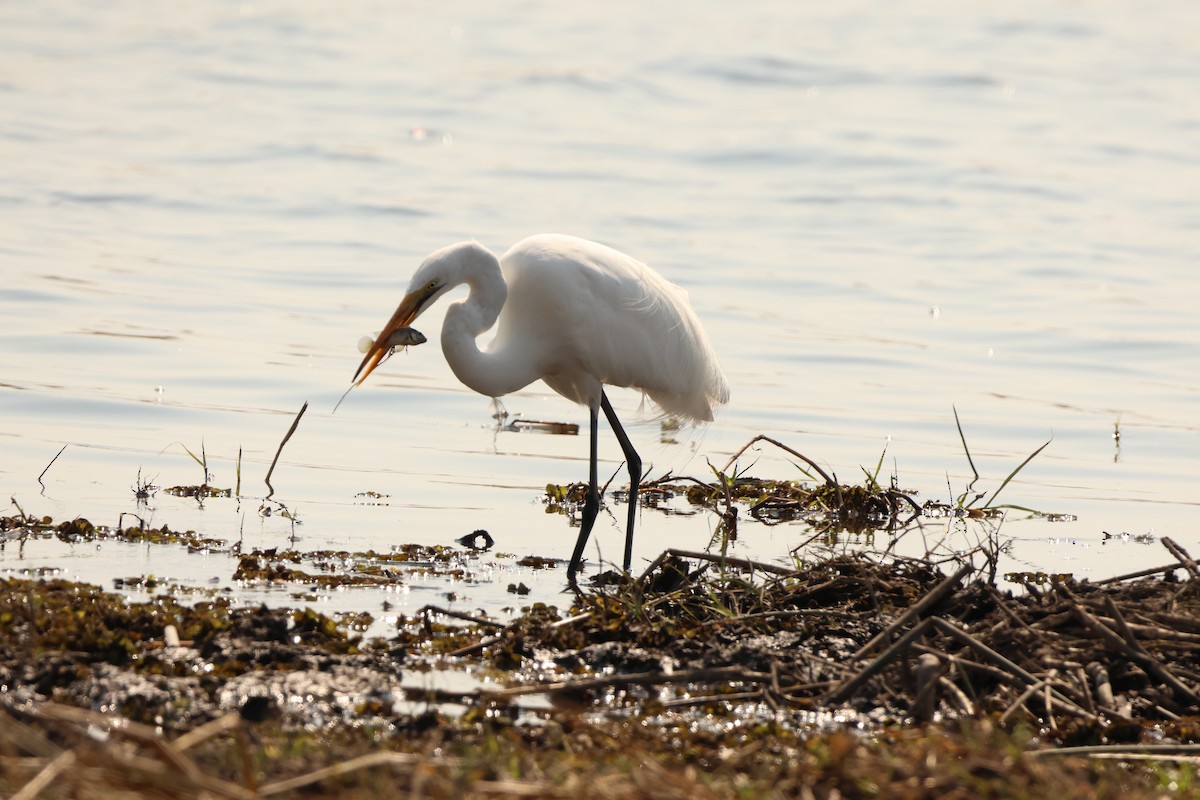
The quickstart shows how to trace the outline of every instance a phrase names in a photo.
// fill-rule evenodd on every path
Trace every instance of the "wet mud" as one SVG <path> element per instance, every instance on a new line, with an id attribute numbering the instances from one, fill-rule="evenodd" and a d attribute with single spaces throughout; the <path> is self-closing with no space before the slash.
<path id="1" fill-rule="evenodd" d="M 691 796 L 705 783 L 687 769 L 725 776 L 713 796 L 731 796 L 739 775 L 748 796 L 775 796 L 780 788 L 873 797 L 861 783 L 922 775 L 914 797 L 945 796 L 952 777 L 932 764 L 897 766 L 898 752 L 950 753 L 979 762 L 977 779 L 995 797 L 1045 790 L 1068 796 L 1154 796 L 1168 769 L 1149 774 L 1081 757 L 1051 765 L 1042 754 L 1120 748 L 1127 758 L 1189 752 L 1200 731 L 1200 569 L 1178 545 L 1166 539 L 1163 568 L 1100 583 L 1077 582 L 1069 576 L 1024 576 L 1025 592 L 1003 591 L 971 564 L 840 556 L 785 567 L 702 553 L 667 551 L 638 577 L 602 573 L 563 608 L 533 603 L 506 623 L 429 606 L 401 620 L 393 633 L 367 639 L 359 633 L 370 620 L 329 617 L 305 608 L 236 607 L 225 597 L 185 603 L 167 593 L 140 604 L 99 588 L 52 579 L 0 579 L 0 758 L 3 786 L 14 793 L 70 754 L 73 765 L 39 796 L 78 796 L 78 776 L 124 758 L 129 769 L 105 778 L 115 790 L 154 793 L 170 782 L 173 796 L 267 796 L 316 791 L 376 791 L 381 771 L 414 786 L 423 763 L 432 797 L 464 793 L 650 797 L 640 779 L 671 766 L 657 796 Z M 311 584 L 317 577 L 299 568 L 348 555 L 273 551 L 244 554 L 237 569 L 244 579 Z M 88 523 L 5 518 L 9 534 L 21 523 L 31 535 L 100 536 Z M 400 569 L 406 557 L 436 564 L 440 551 L 402 547 L 381 569 Z M 154 541 L 200 546 L 194 535 L 158 530 Z M 439 672 L 462 675 L 453 687 L 411 678 Z M 612 790 L 571 782 L 597 768 Z M 491 749 L 495 761 L 469 755 L 467 744 Z"/>

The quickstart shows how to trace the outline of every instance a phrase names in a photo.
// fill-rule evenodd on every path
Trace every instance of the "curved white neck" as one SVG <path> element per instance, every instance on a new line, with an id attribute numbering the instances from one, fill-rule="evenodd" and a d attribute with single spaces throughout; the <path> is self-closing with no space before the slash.
<path id="1" fill-rule="evenodd" d="M 517 391 L 540 377 L 534 364 L 510 347 L 482 351 L 478 345 L 477 338 L 495 325 L 507 298 L 508 290 L 499 262 L 493 257 L 486 262 L 474 262 L 462 281 L 470 287 L 470 293 L 465 300 L 451 304 L 446 314 L 441 335 L 442 350 L 451 369 L 463 384 L 485 396 L 498 397 Z"/>

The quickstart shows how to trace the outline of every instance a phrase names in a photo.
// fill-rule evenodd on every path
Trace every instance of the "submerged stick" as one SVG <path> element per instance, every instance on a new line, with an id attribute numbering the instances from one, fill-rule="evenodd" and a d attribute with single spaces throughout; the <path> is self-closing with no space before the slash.
<path id="1" fill-rule="evenodd" d="M 296 430 L 301 418 L 308 408 L 308 402 L 306 401 L 296 416 L 280 444 L 264 480 L 270 491 L 266 498 L 269 499 L 274 493 L 274 489 L 270 481 L 271 476 L 280 456 L 283 448 L 290 439 Z"/>
<path id="2" fill-rule="evenodd" d="M 51 460 L 39 475 L 37 481 L 42 487 L 43 491 L 46 489 L 42 479 L 46 473 L 66 449 L 68 445 L 64 444 L 60 450 Z"/>

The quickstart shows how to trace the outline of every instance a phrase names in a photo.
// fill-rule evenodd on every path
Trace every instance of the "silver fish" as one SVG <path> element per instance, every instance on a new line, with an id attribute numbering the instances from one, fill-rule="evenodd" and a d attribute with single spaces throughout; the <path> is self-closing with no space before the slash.
<path id="1" fill-rule="evenodd" d="M 395 351 L 397 347 L 401 349 L 426 343 L 428 338 L 422 333 L 414 328 L 404 327 L 396 330 L 391 333 L 386 341 L 380 343 L 380 347 L 376 350 L 375 345 L 375 337 L 369 336 L 362 337 L 358 343 L 358 348 L 361 353 L 366 354 L 376 351 L 386 351 L 381 357 L 377 355 L 372 367 L 387 360 Z M 352 383 L 335 405 L 334 413 L 350 391 L 358 383 Z M 368 360 L 364 360 L 365 365 Z"/>
<path id="2" fill-rule="evenodd" d="M 388 347 L 404 347 L 420 345 L 427 342 L 427 337 L 422 333 L 414 328 L 408 327 L 396 329 L 389 337 L 385 345 Z"/>
<path id="3" fill-rule="evenodd" d="M 389 336 L 387 341 L 381 343 L 382 348 L 390 350 L 398 347 L 402 348 L 419 345 L 427 342 L 427 338 L 423 333 L 413 328 L 399 328 Z M 371 351 L 375 343 L 375 337 L 365 336 L 359 340 L 358 345 L 359 352 L 365 354 Z"/>

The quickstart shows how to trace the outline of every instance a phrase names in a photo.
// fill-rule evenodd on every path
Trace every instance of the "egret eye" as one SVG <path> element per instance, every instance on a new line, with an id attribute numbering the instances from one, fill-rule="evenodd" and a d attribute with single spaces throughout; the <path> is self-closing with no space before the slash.
<path id="1" fill-rule="evenodd" d="M 374 343 L 374 338 L 370 336 L 364 336 L 359 339 L 357 346 L 360 353 L 365 354 L 370 351 Z"/>

